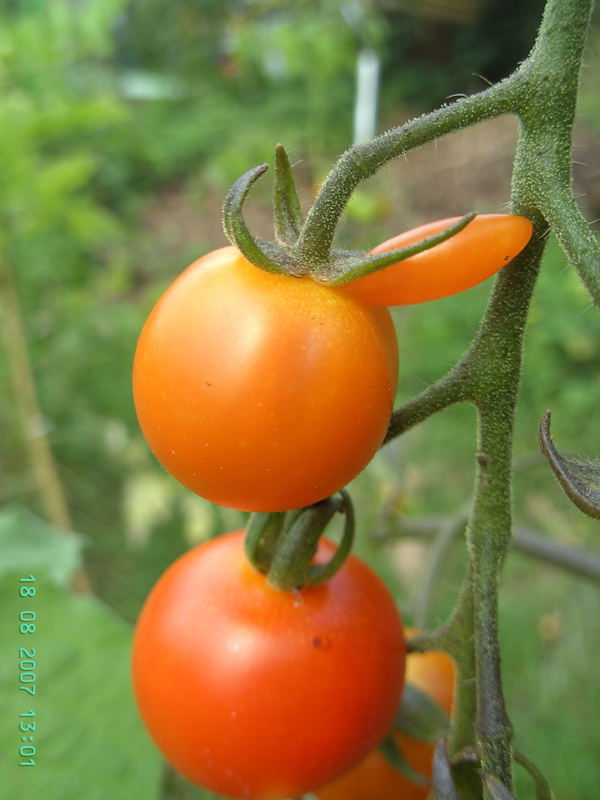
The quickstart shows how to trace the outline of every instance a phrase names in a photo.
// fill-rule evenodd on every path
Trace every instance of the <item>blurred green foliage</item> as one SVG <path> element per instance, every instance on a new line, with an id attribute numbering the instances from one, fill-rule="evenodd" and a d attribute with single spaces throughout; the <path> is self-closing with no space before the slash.
<path id="1" fill-rule="evenodd" d="M 68 591 L 70 573 L 78 562 L 78 546 L 74 533 L 66 537 L 23 509 L 9 508 L 0 514 L 0 549 L 10 551 L 10 564 L 4 564 L 0 576 L 0 600 L 3 611 L 0 629 L 3 656 L 0 677 L 4 707 L 3 725 L 0 731 L 0 748 L 4 756 L 2 797 L 24 797 L 34 795 L 65 800 L 100 800 L 108 796 L 120 800 L 141 796 L 150 800 L 159 797 L 161 762 L 135 710 L 129 675 L 130 629 L 114 612 L 92 596 L 79 596 Z M 35 629 L 25 634 L 18 629 L 21 618 L 36 621 L 26 624 Z M 17 683 L 21 669 L 36 679 Z M 22 586 L 34 595 L 21 596 Z"/>
<path id="2" fill-rule="evenodd" d="M 252 165 L 271 159 L 274 143 L 283 140 L 296 161 L 302 198 L 309 197 L 329 164 L 351 141 L 355 59 L 361 46 L 377 47 L 382 56 L 382 117 L 393 119 L 430 107 L 454 91 L 474 88 L 472 72 L 494 79 L 507 74 L 531 44 L 541 3 L 521 4 L 480 3 L 481 14 L 463 24 L 412 16 L 393 3 L 356 5 L 329 0 L 286 3 L 273 0 L 185 0 L 171 5 L 160 0 L 19 0 L 0 2 L 0 276 L 9 268 L 14 275 L 42 416 L 35 432 L 22 428 L 20 400 L 10 386 L 9 347 L 0 348 L 0 547 L 9 555 L 1 589 L 11 610 L 16 569 L 44 571 L 43 563 L 74 565 L 76 546 L 46 553 L 34 536 L 50 534 L 12 503 L 43 515 L 25 444 L 27 435 L 48 435 L 97 600 L 82 600 L 66 593 L 64 571 L 50 577 L 43 604 L 48 626 L 40 637 L 40 712 L 56 718 L 52 745 L 43 739 L 34 788 L 47 799 L 94 796 L 80 790 L 94 761 L 99 797 L 207 798 L 172 775 L 160 780 L 157 757 L 134 725 L 126 675 L 130 627 L 150 587 L 169 563 L 194 542 L 244 524 L 244 514 L 214 507 L 178 486 L 153 460 L 137 428 L 130 392 L 130 369 L 139 329 L 160 292 L 191 259 L 224 242 L 219 223 L 221 198 L 231 182 Z M 598 591 L 516 555 L 507 566 L 502 617 L 509 702 L 522 748 L 538 759 L 564 800 L 593 795 L 600 777 L 594 754 L 600 732 L 585 713 L 598 700 L 599 668 L 590 656 L 599 643 L 590 622 L 598 613 Z M 536 426 L 546 406 L 553 410 L 553 433 L 562 449 L 598 455 L 600 440 L 594 421 L 600 394 L 600 329 L 585 294 L 555 244 L 550 245 L 532 312 L 515 440 L 517 461 L 530 465 L 516 476 L 515 499 L 517 520 L 568 542 L 597 549 L 594 525 L 570 506 L 537 454 Z M 473 410 L 454 407 L 381 452 L 352 488 L 360 510 L 359 551 L 382 571 L 410 616 L 412 592 L 421 574 L 427 546 L 422 542 L 379 546 L 369 534 L 392 525 L 383 507 L 414 516 L 455 512 L 469 500 L 475 447 Z M 489 288 L 487 284 L 459 297 L 395 312 L 401 355 L 399 400 L 407 399 L 441 374 L 462 354 L 478 324 Z M 386 184 L 376 182 L 353 199 L 344 233 L 358 246 L 397 232 Z M 457 548 L 436 601 L 434 623 L 451 608 L 463 566 L 461 548 Z M 597 83 L 589 71 L 580 104 L 585 119 L 600 128 Z M 256 187 L 255 225 L 267 225 L 268 187 Z M 135 755 L 107 730 L 112 724 L 142 741 Z M 9 610 L 0 644 L 1 652 L 12 653 L 15 639 Z M 15 763 L 16 733 L 10 727 L 1 747 L 11 766 Z M 14 716 L 13 665 L 0 674 Z M 51 688 L 64 664 L 70 680 L 59 684 L 60 701 Z M 73 760 L 75 731 L 85 758 Z M 532 789 L 522 782 L 519 797 L 532 798 Z M 11 784 L 7 798 L 24 794 Z M 0 296 L 0 323 L 7 321 Z M 61 622 L 74 634 L 67 642 Z"/>

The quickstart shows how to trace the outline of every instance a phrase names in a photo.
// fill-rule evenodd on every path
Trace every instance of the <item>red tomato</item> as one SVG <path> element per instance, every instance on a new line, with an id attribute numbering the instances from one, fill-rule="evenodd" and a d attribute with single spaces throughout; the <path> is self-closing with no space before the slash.
<path id="1" fill-rule="evenodd" d="M 378 750 L 374 750 L 360 763 L 343 775 L 315 792 L 319 800 L 426 800 L 431 791 L 431 785 L 422 785 L 410 780 L 399 772 Z M 414 685 L 431 696 L 447 713 L 451 713 L 454 681 L 454 662 L 445 652 L 432 651 L 424 654 L 412 653 L 407 655 L 405 681 Z M 395 738 L 409 764 L 422 775 L 431 777 L 434 744 L 417 740 L 397 732 Z M 411 630 L 405 629 L 408 636 Z"/>
<path id="2" fill-rule="evenodd" d="M 185 270 L 166 291 L 147 320 L 138 344 L 133 373 L 134 400 L 141 428 L 156 457 L 175 478 L 195 492 L 221 505 L 252 511 L 279 511 L 305 506 L 322 499 L 343 487 L 365 467 L 383 441 L 391 414 L 397 380 L 397 343 L 388 309 L 367 307 L 341 290 L 321 285 L 309 278 L 295 278 L 267 273 L 251 265 L 235 247 L 227 247 L 205 256 Z"/>
<path id="3" fill-rule="evenodd" d="M 299 796 L 341 773 L 372 749 L 390 726 L 402 690 L 405 659 L 404 631 L 393 599 L 377 575 L 352 554 L 337 573 L 325 584 L 295 592 L 282 592 L 270 587 L 263 576 L 250 567 L 243 552 L 243 531 L 219 537 L 188 552 L 166 571 L 148 597 L 135 630 L 133 650 L 133 682 L 138 705 L 148 730 L 169 762 L 192 781 L 225 796 L 271 800 Z M 322 539 L 316 561 L 331 558 L 334 545 Z"/>
<path id="4" fill-rule="evenodd" d="M 532 223 L 519 215 L 477 215 L 465 228 L 441 244 L 365 277 L 355 280 L 344 287 L 349 294 L 367 304 L 389 306 L 419 303 L 455 294 L 479 284 L 503 267 L 523 249 L 531 237 Z M 439 233 L 461 218 L 455 217 L 429 223 L 401 234 L 375 247 L 371 252 L 375 254 L 403 248 Z"/>

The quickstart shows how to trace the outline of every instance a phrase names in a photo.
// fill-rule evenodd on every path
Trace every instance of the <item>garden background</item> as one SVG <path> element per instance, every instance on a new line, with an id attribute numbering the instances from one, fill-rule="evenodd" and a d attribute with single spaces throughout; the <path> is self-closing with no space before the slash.
<path id="1" fill-rule="evenodd" d="M 178 485 L 154 460 L 138 429 L 130 393 L 131 362 L 141 325 L 160 293 L 189 262 L 226 242 L 221 226 L 221 202 L 232 181 L 255 164 L 272 160 L 273 146 L 281 140 L 290 154 L 304 207 L 339 153 L 352 143 L 358 54 L 374 51 L 379 59 L 378 132 L 508 74 L 529 51 L 544 4 L 538 0 L 373 1 L 181 0 L 173 4 L 157 0 L 6 0 L 0 4 L 0 500 L 0 661 L 2 798 L 183 800 L 208 796 L 167 771 L 138 721 L 129 683 L 129 650 L 133 624 L 148 591 L 167 565 L 192 544 L 244 524 L 244 514 L 212 506 Z M 507 702 L 519 746 L 543 769 L 561 800 L 593 797 L 600 782 L 600 625 L 600 596 L 595 583 L 514 550 L 502 578 L 500 629 Z M 532 532 L 600 556 L 598 523 L 581 515 L 564 496 L 538 450 L 537 427 L 545 408 L 552 409 L 554 437 L 562 451 L 600 455 L 600 323 L 583 287 L 554 242 L 549 243 L 531 313 L 515 435 L 515 517 L 521 538 Z M 452 608 L 464 568 L 464 547 L 458 535 L 433 582 L 430 567 L 435 534 L 462 517 L 472 489 L 475 446 L 472 408 L 452 407 L 382 450 L 350 488 L 358 513 L 358 552 L 377 568 L 396 593 L 407 621 L 434 625 Z M 365 248 L 424 221 L 466 213 L 507 211 L 516 122 L 501 118 L 455 134 L 399 160 L 359 188 L 348 208 L 341 234 L 345 246 Z M 489 282 L 458 297 L 394 310 L 400 349 L 399 402 L 413 396 L 457 361 L 475 331 L 491 287 Z M 590 222 L 600 217 L 600 27 L 591 32 L 578 110 L 573 154 L 579 202 Z M 266 181 L 254 189 L 245 214 L 252 231 L 270 237 L 270 191 Z M 35 766 L 19 766 L 19 713 L 35 710 Z M 36 648 L 36 695 L 18 690 L 20 647 Z M 18 630 L 21 610 L 36 612 L 36 632 L 29 637 Z M 36 596 L 20 596 L 20 577 L 36 576 Z M 517 773 L 517 797 L 533 798 L 528 779 Z"/>

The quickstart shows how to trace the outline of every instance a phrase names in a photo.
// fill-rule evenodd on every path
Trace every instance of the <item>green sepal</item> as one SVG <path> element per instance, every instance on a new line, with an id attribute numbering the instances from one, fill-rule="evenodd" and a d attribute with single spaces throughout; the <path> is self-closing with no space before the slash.
<path id="1" fill-rule="evenodd" d="M 226 234 L 232 244 L 236 246 L 251 263 L 264 270 L 272 273 L 281 274 L 285 272 L 278 262 L 278 258 L 282 255 L 274 243 L 269 243 L 268 247 L 250 234 L 242 215 L 242 208 L 250 187 L 268 170 L 268 164 L 263 164 L 253 168 L 237 179 L 228 192 L 223 205 L 223 226 Z"/>
<path id="2" fill-rule="evenodd" d="M 556 448 L 550 436 L 550 425 L 551 413 L 548 409 L 544 414 L 539 427 L 539 440 L 541 449 L 556 477 L 566 493 L 576 507 L 585 514 L 596 519 L 600 519 L 600 459 L 588 459 L 570 456 L 563 456 Z"/>
<path id="3" fill-rule="evenodd" d="M 413 738 L 428 742 L 436 742 L 447 734 L 449 726 L 449 718 L 445 711 L 428 695 L 412 684 L 407 683 L 404 688 L 400 705 L 394 720 L 394 729 Z"/>
<path id="4" fill-rule="evenodd" d="M 378 254 L 367 255 L 361 252 L 332 251 L 329 265 L 321 267 L 318 273 L 314 273 L 313 277 L 330 285 L 336 286 L 343 285 L 402 261 L 430 249 L 452 237 L 465 228 L 467 224 L 475 218 L 477 212 L 471 212 L 440 232 L 419 242 L 400 249 Z"/>
<path id="5" fill-rule="evenodd" d="M 406 759 L 400 747 L 397 743 L 392 733 L 388 733 L 384 738 L 379 745 L 379 750 L 395 769 L 411 781 L 424 786 L 429 785 L 430 781 L 428 777 L 413 769 Z"/>
<path id="6" fill-rule="evenodd" d="M 459 232 L 477 215 L 473 211 L 439 233 L 401 249 L 385 253 L 371 254 L 361 251 L 331 249 L 325 258 L 310 260 L 299 246 L 299 239 L 304 223 L 288 157 L 283 147 L 280 143 L 275 150 L 275 172 L 273 192 L 275 241 L 264 241 L 251 234 L 243 218 L 242 208 L 250 188 L 268 170 L 268 164 L 262 164 L 253 168 L 236 180 L 228 192 L 223 205 L 223 227 L 228 238 L 253 265 L 268 272 L 296 277 L 309 276 L 314 280 L 330 286 L 340 286 L 423 252 L 447 240 Z"/>
<path id="7" fill-rule="evenodd" d="M 293 245 L 297 239 L 303 223 L 302 214 L 289 160 L 283 145 L 277 144 L 275 150 L 275 163 L 273 193 L 274 224 L 275 240 L 282 244 Z"/>

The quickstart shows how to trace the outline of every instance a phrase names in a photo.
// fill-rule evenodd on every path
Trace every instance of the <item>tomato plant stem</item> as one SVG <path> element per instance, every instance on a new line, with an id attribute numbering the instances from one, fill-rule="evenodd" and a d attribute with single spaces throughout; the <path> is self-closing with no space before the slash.
<path id="1" fill-rule="evenodd" d="M 343 154 L 325 180 L 308 214 L 295 246 L 297 257 L 310 263 L 325 261 L 331 249 L 338 220 L 353 192 L 361 181 L 371 177 L 385 164 L 410 150 L 468 125 L 494 117 L 511 110 L 508 101 L 507 85 L 501 83 L 490 89 L 419 117 L 385 133 L 370 142 L 355 145 Z"/>
<path id="2" fill-rule="evenodd" d="M 349 495 L 342 489 L 339 496 L 333 496 L 311 506 L 282 514 L 253 514 L 245 534 L 245 552 L 251 564 L 260 572 L 266 574 L 268 583 L 283 591 L 290 591 L 324 582 L 333 576 L 340 569 L 350 552 L 353 543 L 355 522 L 353 508 Z M 341 540 L 333 555 L 328 561 L 314 564 L 313 559 L 318 546 L 319 539 L 331 519 L 338 511 L 344 514 L 344 525 Z"/>
<path id="3" fill-rule="evenodd" d="M 526 320 L 549 224 L 580 275 L 595 303 L 600 305 L 600 249 L 578 209 L 571 190 L 571 136 L 583 46 L 591 9 L 589 0 L 549 1 L 530 57 L 509 78 L 486 91 L 415 120 L 342 157 L 322 189 L 300 235 L 297 246 L 315 250 L 328 246 L 327 236 L 354 186 L 395 155 L 466 125 L 505 112 L 515 113 L 520 121 L 512 184 L 512 210 L 534 222 L 534 234 L 528 249 L 499 274 L 479 330 L 467 353 L 447 375 L 393 414 L 386 441 L 456 402 L 471 401 L 478 409 L 477 475 L 473 507 L 466 525 L 470 564 L 457 609 L 443 635 L 458 666 L 457 694 L 448 750 L 451 757 L 472 746 L 480 753 L 482 770 L 512 790 L 512 729 L 503 698 L 498 637 L 498 579 L 511 539 L 512 430 L 521 370 L 522 346 Z M 475 769 L 465 765 L 454 772 L 463 796 L 473 796 Z M 317 217 L 329 219 L 324 232 L 315 236 L 314 229 Z M 461 633 L 459 646 L 452 636 Z M 490 789 L 480 787 L 487 798 Z"/>
<path id="4" fill-rule="evenodd" d="M 554 231 L 596 303 L 600 305 L 600 244 L 592 235 L 573 198 L 571 187 L 571 131 L 579 78 L 582 52 L 592 7 L 592 0 L 549 0 L 535 44 L 528 59 L 509 77 L 488 89 L 411 120 L 367 142 L 354 145 L 343 154 L 325 180 L 304 222 L 294 248 L 298 260 L 316 264 L 326 261 L 332 247 L 336 226 L 348 200 L 359 183 L 375 174 L 383 165 L 415 148 L 465 127 L 509 112 L 519 116 L 522 133 L 532 138 L 517 152 L 516 171 L 521 160 L 535 163 L 536 171 L 527 170 L 532 177 L 527 186 L 520 184 L 522 199 L 529 195 L 520 213 L 532 212 L 543 215 Z"/>
<path id="5" fill-rule="evenodd" d="M 520 121 L 520 132 L 513 173 L 513 206 L 515 213 L 522 213 L 530 218 L 541 216 L 553 231 L 567 256 L 579 274 L 596 305 L 600 307 L 600 246 L 576 204 L 572 189 L 572 132 L 583 50 L 593 5 L 592 0 L 551 0 L 547 5 L 535 44 L 530 55 L 520 69 L 520 88 L 516 96 L 516 106 Z"/>
<path id="6" fill-rule="evenodd" d="M 476 726 L 478 693 L 473 627 L 474 603 L 472 579 L 472 571 L 470 567 L 465 578 L 455 613 L 450 624 L 451 636 L 449 646 L 456 664 L 456 674 L 453 711 L 448 740 L 448 754 L 451 759 L 457 757 L 459 753 L 475 748 L 477 740 Z M 481 782 L 472 762 L 459 764 L 455 771 L 455 782 L 464 800 L 481 800 L 482 794 Z"/>

